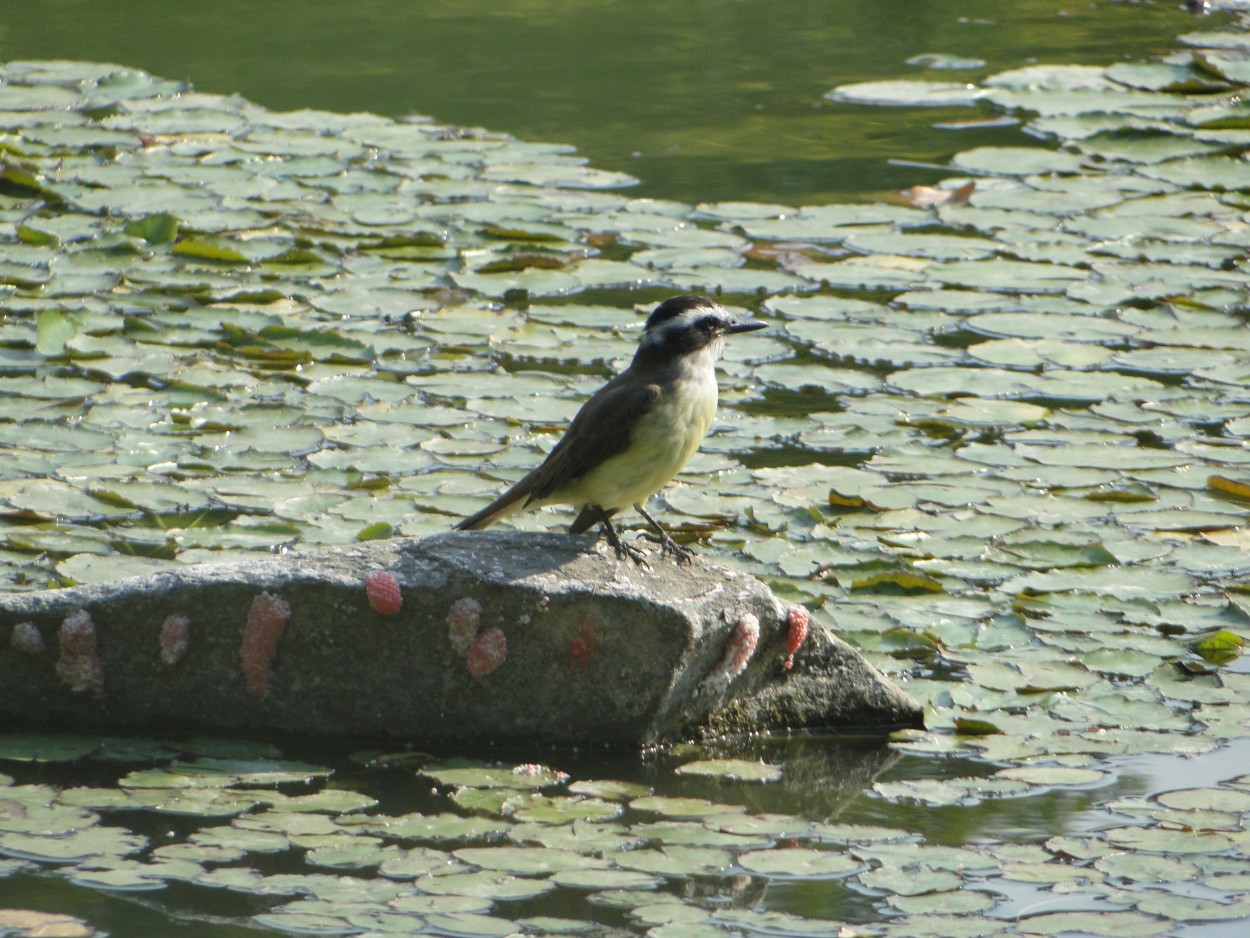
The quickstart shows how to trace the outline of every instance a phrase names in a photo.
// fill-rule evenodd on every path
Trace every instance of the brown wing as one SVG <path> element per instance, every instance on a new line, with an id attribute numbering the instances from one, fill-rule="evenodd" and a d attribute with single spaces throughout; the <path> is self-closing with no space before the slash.
<path id="1" fill-rule="evenodd" d="M 637 420 L 653 408 L 660 396 L 660 387 L 655 384 L 638 385 L 627 372 L 611 380 L 581 408 L 560 441 L 534 473 L 535 477 L 526 504 L 550 497 L 571 481 L 576 479 L 609 458 L 625 450 L 631 441 L 633 428 Z"/>

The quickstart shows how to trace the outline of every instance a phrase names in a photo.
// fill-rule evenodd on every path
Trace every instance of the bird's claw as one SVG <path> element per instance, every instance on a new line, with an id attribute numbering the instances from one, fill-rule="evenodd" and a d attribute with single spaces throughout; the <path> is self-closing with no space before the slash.
<path id="1" fill-rule="evenodd" d="M 694 555 L 693 551 L 679 544 L 669 535 L 661 529 L 661 534 L 659 538 L 661 556 L 672 554 L 679 565 L 683 563 L 692 563 Z"/>
<path id="2" fill-rule="evenodd" d="M 627 557 L 640 567 L 650 568 L 646 551 L 634 545 L 621 542 L 616 545 L 616 551 L 618 560 Z"/>
<path id="3" fill-rule="evenodd" d="M 678 544 L 658 522 L 649 514 L 641 503 L 636 503 L 634 507 L 646 520 L 653 530 L 647 535 L 659 542 L 661 549 L 661 556 L 672 554 L 679 565 L 684 562 L 689 563 L 693 561 L 694 553 L 690 549 Z"/>
<path id="4" fill-rule="evenodd" d="M 637 565 L 649 568 L 646 552 L 634 545 L 623 542 L 608 519 L 604 517 L 602 524 L 602 531 L 615 551 L 618 561 L 627 557 Z"/>

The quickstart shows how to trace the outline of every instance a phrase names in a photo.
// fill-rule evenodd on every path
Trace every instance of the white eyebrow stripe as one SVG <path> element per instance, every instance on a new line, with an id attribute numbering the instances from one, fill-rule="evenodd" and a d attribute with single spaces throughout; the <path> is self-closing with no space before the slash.
<path id="1" fill-rule="evenodd" d="M 657 333 L 679 333 L 691 327 L 696 323 L 710 315 L 719 315 L 719 310 L 713 307 L 701 306 L 686 310 L 654 327 L 653 331 Z"/>

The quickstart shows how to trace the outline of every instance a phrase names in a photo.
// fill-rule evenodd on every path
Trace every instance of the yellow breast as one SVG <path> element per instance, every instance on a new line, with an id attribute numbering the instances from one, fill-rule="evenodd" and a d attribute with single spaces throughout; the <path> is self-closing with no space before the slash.
<path id="1" fill-rule="evenodd" d="M 678 380 L 634 428 L 628 448 L 584 475 L 577 486 L 571 489 L 562 500 L 574 505 L 597 504 L 609 510 L 619 510 L 644 501 L 671 480 L 686 464 L 698 449 L 714 418 L 717 404 L 717 389 L 714 372 L 710 369 L 701 369 L 695 374 Z"/>

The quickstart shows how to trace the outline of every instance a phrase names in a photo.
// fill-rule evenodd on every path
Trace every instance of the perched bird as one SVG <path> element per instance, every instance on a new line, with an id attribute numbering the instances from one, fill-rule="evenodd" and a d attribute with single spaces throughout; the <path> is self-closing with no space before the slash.
<path id="1" fill-rule="evenodd" d="M 644 509 L 644 501 L 670 481 L 697 451 L 715 415 L 718 397 L 715 363 L 722 353 L 725 336 L 766 328 L 763 322 L 739 318 L 706 296 L 679 296 L 660 303 L 647 319 L 640 344 L 629 367 L 607 383 L 585 403 L 545 460 L 489 505 L 455 525 L 456 530 L 481 529 L 520 510 L 565 503 L 579 510 L 569 533 L 581 534 L 597 522 L 618 554 L 642 562 L 642 552 L 622 544 L 609 519 L 632 504 L 655 530 L 664 553 L 672 552 L 681 560 L 689 556 Z"/>

